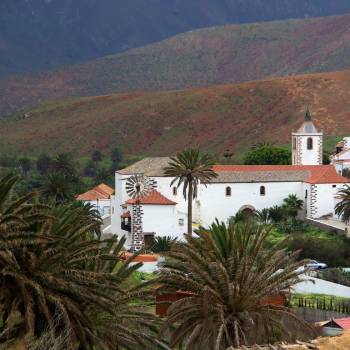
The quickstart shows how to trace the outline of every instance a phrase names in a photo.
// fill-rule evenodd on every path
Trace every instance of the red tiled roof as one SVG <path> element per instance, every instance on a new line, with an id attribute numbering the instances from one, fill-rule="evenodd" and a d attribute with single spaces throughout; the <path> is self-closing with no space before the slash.
<path id="1" fill-rule="evenodd" d="M 309 172 L 310 176 L 303 181 L 305 182 L 315 184 L 338 183 L 347 183 L 350 181 L 337 173 L 335 167 L 332 165 L 216 165 L 212 167 L 214 171 L 219 173 L 222 172 L 255 172 L 260 173 L 265 171 L 268 172 L 287 172 L 294 171 L 296 172 L 305 171 Z"/>
<path id="2" fill-rule="evenodd" d="M 110 197 L 114 192 L 113 188 L 109 187 L 110 186 L 103 184 L 101 184 L 84 193 L 77 196 L 75 200 L 87 201 L 91 201 L 105 199 L 109 199 Z"/>
<path id="3" fill-rule="evenodd" d="M 177 203 L 170 200 L 157 191 L 155 190 L 151 192 L 146 196 L 140 199 L 140 204 L 145 205 L 176 205 Z M 137 200 L 133 199 L 129 199 L 126 203 L 127 204 L 135 204 Z"/>
<path id="4" fill-rule="evenodd" d="M 331 322 L 334 321 L 333 322 L 343 329 L 346 330 L 350 330 L 350 317 L 346 318 L 333 319 L 330 323 Z M 323 325 L 326 326 L 327 326 L 328 323 L 327 323 Z"/>

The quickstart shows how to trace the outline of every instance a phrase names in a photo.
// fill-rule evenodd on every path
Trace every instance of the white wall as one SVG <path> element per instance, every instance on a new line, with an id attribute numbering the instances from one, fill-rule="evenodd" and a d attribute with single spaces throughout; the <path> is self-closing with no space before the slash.
<path id="1" fill-rule="evenodd" d="M 301 276 L 304 281 L 301 282 L 294 286 L 293 289 L 295 293 L 306 294 L 323 294 L 341 297 L 350 298 L 350 287 L 345 286 L 338 284 L 315 278 L 307 276 Z"/>
<path id="2" fill-rule="evenodd" d="M 313 218 L 319 218 L 329 214 L 334 215 L 334 210 L 336 203 L 336 196 L 339 189 L 343 187 L 343 184 L 316 184 L 315 187 L 317 195 L 316 198 L 316 211 L 312 217 Z"/>
<path id="3" fill-rule="evenodd" d="M 100 199 L 102 200 L 90 201 L 83 201 L 84 203 L 88 203 L 93 206 L 96 210 L 98 210 L 101 216 L 104 217 L 109 216 L 111 211 L 111 199 Z"/>
<path id="4" fill-rule="evenodd" d="M 199 200 L 201 204 L 200 218 L 202 225 L 207 226 L 211 224 L 216 218 L 220 221 L 226 222 L 228 218 L 234 215 L 244 206 L 249 205 L 258 210 L 276 205 L 280 205 L 289 194 L 296 194 L 299 198 L 304 200 L 304 187 L 302 182 L 290 182 L 286 183 L 276 182 L 268 183 L 245 183 L 223 184 L 209 184 L 207 188 L 201 187 Z M 231 186 L 231 197 L 226 197 L 225 190 L 227 186 Z M 260 186 L 265 186 L 266 192 L 265 196 L 260 196 Z"/>
<path id="5" fill-rule="evenodd" d="M 175 205 L 142 205 L 143 215 L 142 219 L 143 225 L 143 231 L 148 233 L 155 232 L 157 236 L 162 236 L 181 237 L 187 230 L 185 216 L 178 213 Z M 182 219 L 183 225 L 179 225 L 179 219 Z"/>
<path id="6" fill-rule="evenodd" d="M 323 135 L 322 133 L 312 134 L 299 134 L 293 133 L 293 135 L 296 139 L 296 149 L 293 149 L 293 164 L 302 165 L 321 165 L 322 163 Z M 313 148 L 310 150 L 308 150 L 307 145 L 307 141 L 310 137 L 313 141 Z M 297 154 L 300 154 L 300 161 L 296 161 Z"/>
<path id="7" fill-rule="evenodd" d="M 168 235 L 172 236 L 181 235 L 187 230 L 187 203 L 184 199 L 182 193 L 182 188 L 178 188 L 177 195 L 173 195 L 173 190 L 170 186 L 172 178 L 162 177 L 154 177 L 157 183 L 157 191 L 167 198 L 178 204 L 174 205 L 148 205 L 142 206 L 144 211 L 143 220 L 143 228 L 144 232 L 154 232 L 160 235 Z M 121 216 L 124 211 L 121 206 L 130 198 L 126 192 L 125 187 L 126 179 L 131 175 L 122 175 L 116 172 L 115 177 L 115 192 L 117 195 L 113 197 L 112 224 L 112 233 L 121 236 L 125 235 L 129 238 L 128 232 L 121 230 Z M 178 226 L 179 220 L 181 218 L 184 222 L 184 226 Z M 132 214 L 132 207 L 128 205 L 128 209 Z M 158 217 L 158 220 L 154 219 Z"/>

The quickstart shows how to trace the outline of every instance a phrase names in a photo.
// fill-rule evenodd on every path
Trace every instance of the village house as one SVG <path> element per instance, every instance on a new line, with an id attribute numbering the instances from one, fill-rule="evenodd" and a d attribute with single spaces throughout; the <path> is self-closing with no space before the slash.
<path id="1" fill-rule="evenodd" d="M 303 124 L 297 131 L 292 133 L 292 165 L 217 165 L 213 168 L 219 177 L 199 186 L 198 196 L 193 203 L 193 227 L 202 226 L 206 227 L 213 223 L 215 219 L 225 222 L 238 212 L 251 212 L 281 204 L 288 195 L 294 194 L 304 201 L 303 216 L 313 219 L 321 218 L 325 216 L 335 216 L 334 209 L 337 202 L 336 194 L 349 180 L 339 174 L 334 165 L 322 165 L 323 143 L 323 133 L 318 131 L 311 119 L 311 115 L 307 111 Z M 131 237 L 134 201 L 128 195 L 126 189 L 126 182 L 129 177 L 135 174 L 142 174 L 153 179 L 156 184 L 156 189 L 140 200 L 143 230 L 146 240 L 154 235 L 180 237 L 186 232 L 187 218 L 187 204 L 182 193 L 182 189 L 170 185 L 173 179 L 164 175 L 164 168 L 168 165 L 169 157 L 146 158 L 124 169 L 117 171 L 115 175 L 115 190 L 117 195 L 112 197 L 111 229 L 113 234 L 125 235 L 129 245 Z"/>
<path id="2" fill-rule="evenodd" d="M 331 156 L 331 163 L 335 166 L 338 173 L 342 174 L 350 169 L 350 137 L 344 137 L 336 146 L 336 150 L 335 154 Z"/>
<path id="3" fill-rule="evenodd" d="M 105 216 L 110 216 L 111 210 L 111 197 L 114 193 L 114 189 L 107 185 L 103 183 L 99 185 L 84 193 L 77 196 L 75 200 L 81 201 L 84 203 L 88 203 L 97 210 L 100 214 L 102 218 L 107 217 Z"/>

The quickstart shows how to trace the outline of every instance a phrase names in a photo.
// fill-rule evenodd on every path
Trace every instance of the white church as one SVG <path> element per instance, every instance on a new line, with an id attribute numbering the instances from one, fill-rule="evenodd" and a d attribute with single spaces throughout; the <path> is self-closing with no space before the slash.
<path id="1" fill-rule="evenodd" d="M 336 163 L 329 165 L 322 165 L 323 149 L 323 133 L 317 129 L 311 119 L 309 112 L 307 112 L 303 123 L 299 130 L 292 133 L 292 165 L 217 165 L 212 168 L 219 176 L 206 184 L 200 184 L 197 198 L 193 201 L 193 227 L 208 226 L 213 223 L 215 219 L 225 222 L 239 211 L 253 211 L 281 204 L 288 195 L 293 194 L 304 200 L 303 216 L 313 219 L 317 219 L 326 216 L 335 216 L 334 209 L 337 202 L 337 191 L 350 181 L 336 170 Z M 117 171 L 115 175 L 115 194 L 112 198 L 111 223 L 111 232 L 120 236 L 125 235 L 127 239 L 127 244 L 131 244 L 131 236 L 134 200 L 129 197 L 126 188 L 126 182 L 133 174 L 143 174 L 156 182 L 156 189 L 140 200 L 142 215 L 142 226 L 146 241 L 154 235 L 164 236 L 181 237 L 186 230 L 187 224 L 187 204 L 182 195 L 182 189 L 169 185 L 173 179 L 164 175 L 164 168 L 168 165 L 169 157 L 156 157 L 146 158 L 124 169 Z"/>

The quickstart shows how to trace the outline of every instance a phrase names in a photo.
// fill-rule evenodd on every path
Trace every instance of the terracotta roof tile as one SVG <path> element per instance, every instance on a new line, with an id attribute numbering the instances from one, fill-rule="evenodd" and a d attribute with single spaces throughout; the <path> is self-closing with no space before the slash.
<path id="1" fill-rule="evenodd" d="M 110 186 L 103 184 L 101 184 L 84 193 L 77 196 L 75 200 L 88 201 L 92 201 L 104 199 L 109 199 L 110 197 L 114 192 L 113 188 L 109 187 Z"/>
<path id="2" fill-rule="evenodd" d="M 145 205 L 176 205 L 177 203 L 170 200 L 157 191 L 153 190 L 155 191 L 150 192 L 149 195 L 146 196 L 140 199 L 140 204 Z M 127 204 L 135 204 L 137 200 L 133 199 L 129 199 L 126 203 Z"/>
<path id="3" fill-rule="evenodd" d="M 335 167 L 332 165 L 299 165 L 295 166 L 291 165 L 215 165 L 212 169 L 220 175 L 211 182 L 277 182 L 281 181 L 286 182 L 297 181 L 301 181 L 313 184 L 340 183 L 347 183 L 350 181 L 337 173 Z"/>
<path id="4" fill-rule="evenodd" d="M 333 319 L 329 321 L 324 322 L 323 325 L 327 327 L 327 326 L 332 324 L 333 322 L 341 328 L 345 330 L 350 330 L 350 317 L 347 318 L 345 318 Z"/>

